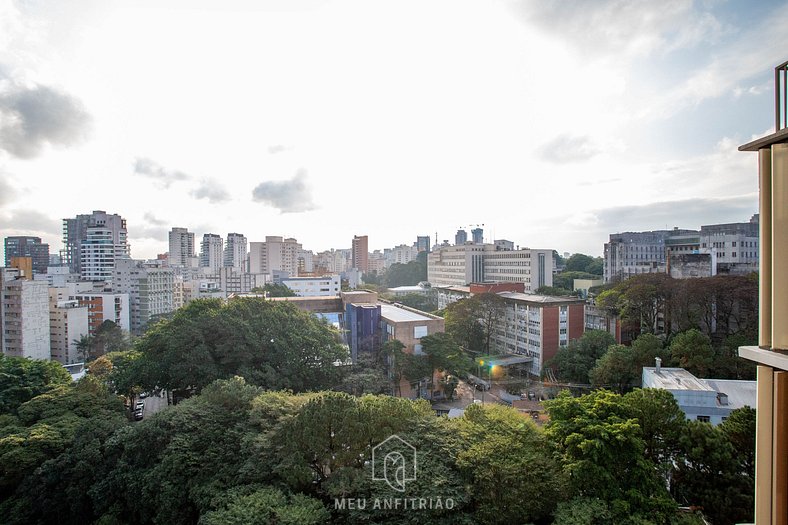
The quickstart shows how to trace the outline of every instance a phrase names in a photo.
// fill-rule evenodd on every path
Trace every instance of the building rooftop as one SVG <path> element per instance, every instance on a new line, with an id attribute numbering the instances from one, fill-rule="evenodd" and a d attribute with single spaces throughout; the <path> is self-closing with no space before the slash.
<path id="1" fill-rule="evenodd" d="M 723 393 L 727 395 L 727 406 L 732 409 L 737 409 L 747 406 L 755 408 L 756 404 L 757 390 L 757 381 L 739 380 L 704 379 L 704 381 L 713 389 L 719 393 Z"/>
<path id="2" fill-rule="evenodd" d="M 425 288 L 421 286 L 417 285 L 408 285 L 406 286 L 401 286 L 387 289 L 390 292 L 395 292 L 393 293 L 400 292 L 424 292 Z"/>
<path id="3" fill-rule="evenodd" d="M 716 391 L 703 380 L 698 378 L 683 368 L 671 368 L 661 367 L 658 374 L 655 367 L 643 367 L 643 376 L 648 374 L 653 383 L 652 388 L 660 388 L 668 390 L 683 390 L 706 391 L 713 392 Z"/>
<path id="4" fill-rule="evenodd" d="M 515 292 L 501 292 L 497 294 L 504 298 L 509 299 L 533 303 L 548 304 L 556 304 L 576 302 L 585 302 L 585 300 L 574 296 L 548 296 Z"/>
<path id="5" fill-rule="evenodd" d="M 381 311 L 381 316 L 394 322 L 431 321 L 437 318 L 424 313 L 420 314 L 412 310 L 403 308 L 388 304 L 380 303 Z"/>

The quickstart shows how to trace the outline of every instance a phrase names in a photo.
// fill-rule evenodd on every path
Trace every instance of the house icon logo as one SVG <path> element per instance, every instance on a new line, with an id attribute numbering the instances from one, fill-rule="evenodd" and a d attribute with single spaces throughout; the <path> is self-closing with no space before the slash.
<path id="1" fill-rule="evenodd" d="M 404 493 L 406 482 L 416 480 L 417 459 L 415 447 L 394 433 L 372 449 L 372 480 L 385 481 L 392 489 Z"/>

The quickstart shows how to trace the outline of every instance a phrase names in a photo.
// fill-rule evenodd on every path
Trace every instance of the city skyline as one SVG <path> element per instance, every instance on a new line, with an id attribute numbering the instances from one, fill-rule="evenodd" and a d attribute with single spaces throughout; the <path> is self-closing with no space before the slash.
<path id="1" fill-rule="evenodd" d="M 737 145 L 772 131 L 772 71 L 788 41 L 781 22 L 788 21 L 788 6 L 779 3 L 667 2 L 526 4 L 519 2 L 312 2 L 230 2 L 216 8 L 205 2 L 87 2 L 72 4 L 0 2 L 0 236 L 33 235 L 50 244 L 53 254 L 61 248 L 61 219 L 100 209 L 126 218 L 134 258 L 152 258 L 167 251 L 169 229 L 182 226 L 197 234 L 240 232 L 253 242 L 274 234 L 295 238 L 307 249 L 349 248 L 354 235 L 369 235 L 370 250 L 414 242 L 418 234 L 452 240 L 457 229 L 484 223 L 485 239 L 504 238 L 525 247 L 600 255 L 609 233 L 746 221 L 757 211 L 756 157 L 736 152 Z"/>

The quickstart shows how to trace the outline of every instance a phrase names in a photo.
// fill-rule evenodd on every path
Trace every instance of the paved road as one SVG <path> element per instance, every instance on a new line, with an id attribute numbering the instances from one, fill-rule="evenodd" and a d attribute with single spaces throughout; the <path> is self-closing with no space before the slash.
<path id="1" fill-rule="evenodd" d="M 168 406 L 167 401 L 166 394 L 162 394 L 161 396 L 155 394 L 142 399 L 144 406 L 143 418 L 149 417 L 155 413 L 167 407 Z"/>

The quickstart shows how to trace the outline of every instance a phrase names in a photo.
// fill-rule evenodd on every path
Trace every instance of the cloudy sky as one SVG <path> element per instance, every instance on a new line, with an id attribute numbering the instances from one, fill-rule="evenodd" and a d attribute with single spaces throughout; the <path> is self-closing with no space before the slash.
<path id="1" fill-rule="evenodd" d="M 484 223 L 485 238 L 506 238 L 522 246 L 599 254 L 610 232 L 745 221 L 757 210 L 757 167 L 755 153 L 739 153 L 736 146 L 773 131 L 773 67 L 788 58 L 788 3 L 727 0 L 395 1 L 268 0 L 207 2 L 154 0 L 74 2 L 0 0 L 0 235 L 29 234 L 43 236 L 55 253 L 60 247 L 61 219 L 100 208 L 127 218 L 133 257 L 152 257 L 167 250 L 166 233 L 173 226 L 187 227 L 198 234 L 240 232 L 253 241 L 272 235 L 294 236 L 308 249 L 348 248 L 354 234 L 369 234 L 371 249 L 413 243 L 418 234 L 452 240 L 456 229 Z"/>

